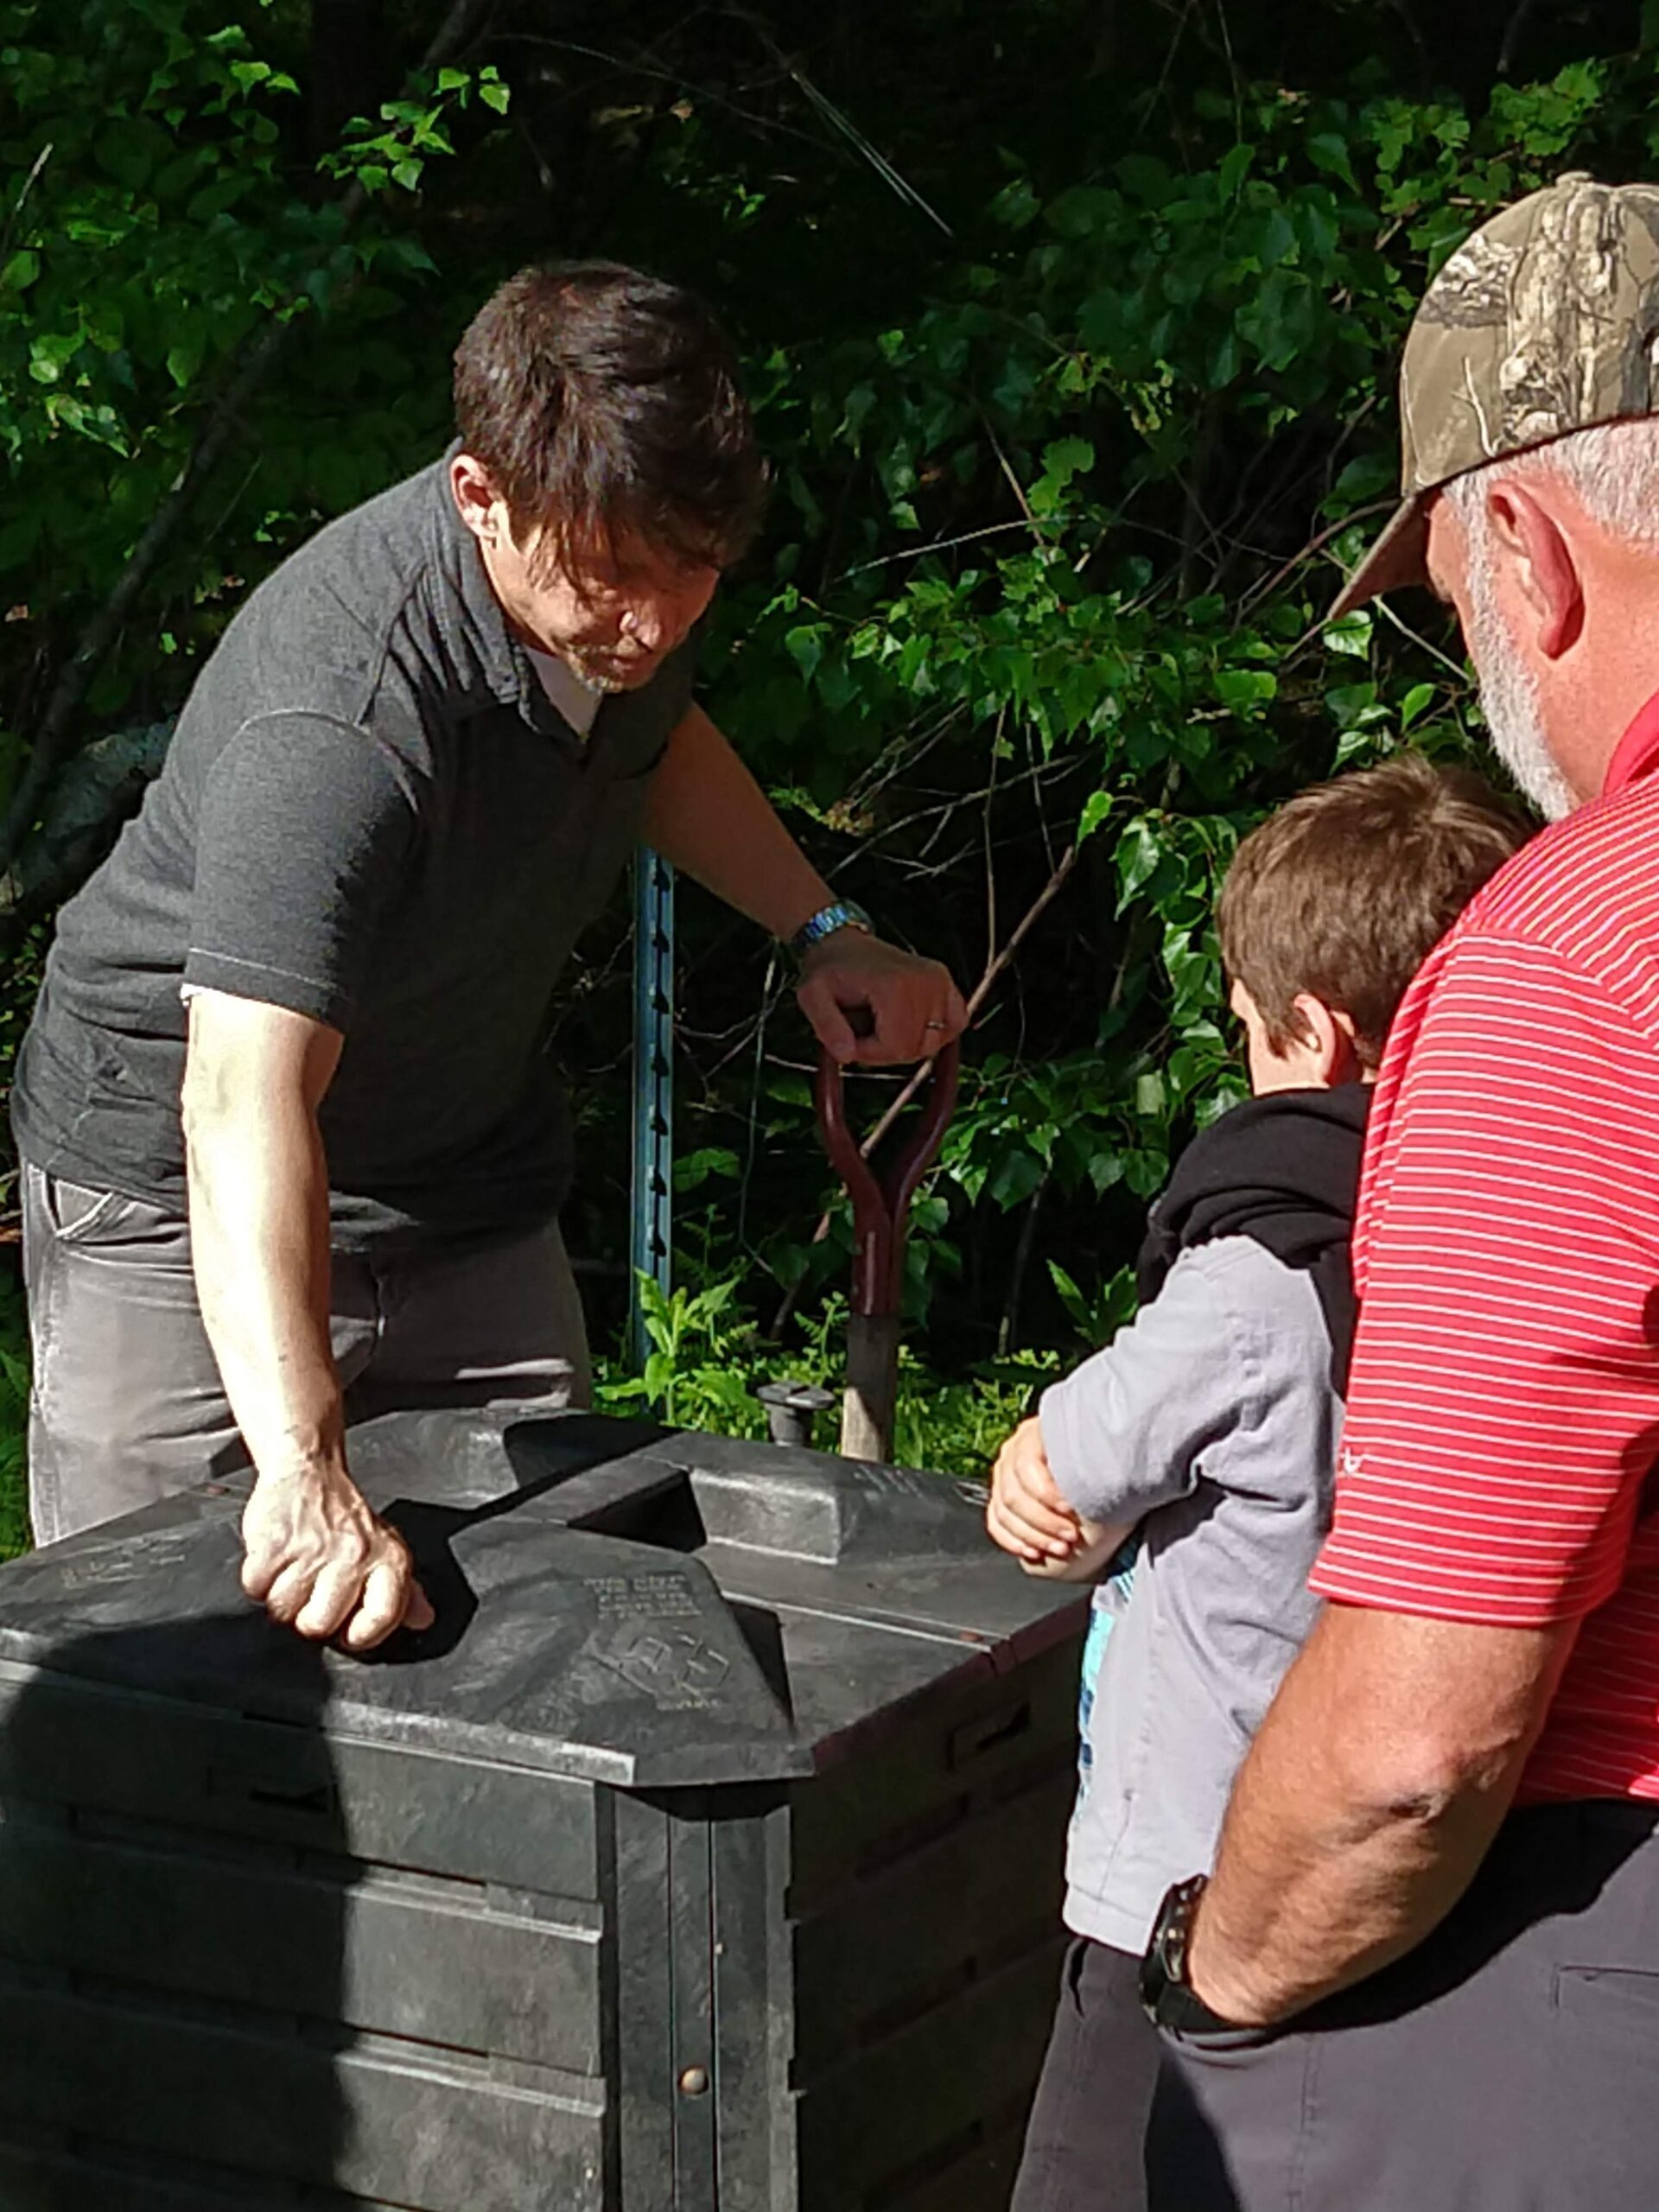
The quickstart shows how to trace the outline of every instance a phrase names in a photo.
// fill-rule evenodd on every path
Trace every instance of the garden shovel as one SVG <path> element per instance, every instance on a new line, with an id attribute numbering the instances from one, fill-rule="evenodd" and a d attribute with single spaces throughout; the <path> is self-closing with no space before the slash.
<path id="1" fill-rule="evenodd" d="M 955 1041 L 940 1048 L 925 1080 L 919 1118 L 879 1180 L 848 1124 L 842 1066 L 826 1052 L 821 1053 L 815 1090 L 818 1122 L 824 1146 L 852 1200 L 855 1245 L 847 1368 L 839 1448 L 844 1458 L 883 1460 L 890 1457 L 896 1396 L 906 1242 L 911 1199 L 925 1173 L 937 1156 L 955 1103 L 960 1061 Z"/>

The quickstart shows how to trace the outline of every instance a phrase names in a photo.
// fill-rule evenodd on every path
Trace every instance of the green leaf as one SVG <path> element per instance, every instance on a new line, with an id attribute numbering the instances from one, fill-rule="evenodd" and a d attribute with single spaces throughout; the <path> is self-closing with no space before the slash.
<path id="1" fill-rule="evenodd" d="M 410 157 L 401 160 L 393 165 L 391 172 L 393 181 L 403 188 L 412 192 L 418 187 L 424 165 L 420 160 Z"/>
<path id="2" fill-rule="evenodd" d="M 1363 659 L 1370 658 L 1374 626 L 1374 618 L 1369 609 L 1360 608 L 1350 612 L 1325 627 L 1322 633 L 1322 642 L 1333 653 Z"/>
<path id="3" fill-rule="evenodd" d="M 181 388 L 188 385 L 197 376 L 206 353 L 206 332 L 199 326 L 183 327 L 168 349 L 166 357 L 166 366 L 175 385 Z"/>
<path id="4" fill-rule="evenodd" d="M 1243 365 L 1241 348 L 1236 331 L 1230 327 L 1219 338 L 1211 348 L 1205 365 L 1205 382 L 1211 391 L 1223 389 L 1237 377 Z"/>
<path id="5" fill-rule="evenodd" d="M 1051 1258 L 1047 1262 L 1048 1272 L 1067 1313 L 1081 1331 L 1087 1332 L 1092 1318 L 1089 1302 L 1075 1281 L 1058 1262 Z"/>
<path id="6" fill-rule="evenodd" d="M 1043 473 L 1029 489 L 1028 502 L 1034 514 L 1046 516 L 1054 513 L 1063 503 L 1066 491 L 1074 478 L 1094 468 L 1096 457 L 1094 445 L 1079 437 L 1071 436 L 1051 442 L 1043 452 Z"/>
<path id="7" fill-rule="evenodd" d="M 1387 750 L 1384 734 L 1375 728 L 1355 726 L 1344 730 L 1339 738 L 1334 758 L 1334 767 L 1342 768 L 1359 756 L 1369 756 Z"/>
<path id="8" fill-rule="evenodd" d="M 66 366 L 79 350 L 84 340 L 82 333 L 78 329 L 72 333 L 46 333 L 34 338 L 29 345 L 29 368 L 31 378 L 39 384 L 54 385 L 59 381 Z"/>
<path id="9" fill-rule="evenodd" d="M 1153 874 L 1163 856 L 1164 846 L 1157 828 L 1150 817 L 1142 815 L 1129 823 L 1122 832 L 1113 855 L 1119 880 L 1118 912 L 1122 912 Z"/>
<path id="10" fill-rule="evenodd" d="M 1427 683 L 1421 683 L 1412 687 L 1402 698 L 1399 710 L 1399 720 L 1402 731 L 1408 730 L 1433 702 L 1436 695 L 1436 686 Z"/>
<path id="11" fill-rule="evenodd" d="M 39 254 L 28 248 L 13 253 L 0 270 L 0 291 L 22 292 L 35 283 L 40 275 L 41 264 Z"/>
<path id="12" fill-rule="evenodd" d="M 1230 201 L 1236 198 L 1240 188 L 1249 169 L 1255 153 L 1255 146 L 1241 141 L 1230 148 L 1221 162 L 1217 174 L 1218 194 L 1224 201 Z"/>
<path id="13" fill-rule="evenodd" d="M 785 632 L 784 644 L 804 681 L 810 683 L 817 671 L 823 657 L 824 632 L 822 626 L 797 625 Z"/>
<path id="14" fill-rule="evenodd" d="M 487 69 L 484 72 L 479 86 L 480 97 L 485 105 L 499 114 L 505 114 L 508 109 L 510 99 L 510 87 L 497 79 L 493 71 Z"/>
<path id="15" fill-rule="evenodd" d="M 1385 711 L 1378 703 L 1376 683 L 1368 682 L 1333 687 L 1325 693 L 1325 704 L 1338 722 L 1351 723 L 1367 716 L 1372 723 L 1386 719 Z"/>
<path id="16" fill-rule="evenodd" d="M 735 1179 L 741 1174 L 741 1165 L 737 1153 L 727 1147 L 706 1147 L 675 1160 L 672 1176 L 676 1191 L 683 1193 L 698 1188 L 712 1178 Z"/>
<path id="17" fill-rule="evenodd" d="M 1338 177 L 1352 189 L 1357 191 L 1358 186 L 1352 167 L 1348 143 L 1341 136 L 1332 132 L 1311 135 L 1305 143 L 1307 156 L 1316 167 Z"/>
<path id="18" fill-rule="evenodd" d="M 1215 681 L 1216 694 L 1223 704 L 1236 713 L 1248 713 L 1251 709 L 1275 698 L 1278 688 L 1277 677 L 1268 670 L 1229 668 L 1217 671 Z"/>
<path id="19" fill-rule="evenodd" d="M 1377 499 L 1394 486 L 1396 480 L 1396 466 L 1391 453 L 1380 449 L 1358 457 L 1347 464 L 1339 474 L 1324 506 L 1324 512 L 1340 516 L 1350 509 Z"/>
<path id="20" fill-rule="evenodd" d="M 1115 794 L 1103 789 L 1094 792 L 1085 804 L 1080 817 L 1077 832 L 1078 844 L 1089 838 L 1108 817 L 1115 802 Z"/>
<path id="21" fill-rule="evenodd" d="M 1006 1150 L 987 1183 L 987 1192 L 995 1205 L 1007 1211 L 1030 1196 L 1042 1178 L 1044 1166 L 1036 1150 L 1021 1146 Z"/>

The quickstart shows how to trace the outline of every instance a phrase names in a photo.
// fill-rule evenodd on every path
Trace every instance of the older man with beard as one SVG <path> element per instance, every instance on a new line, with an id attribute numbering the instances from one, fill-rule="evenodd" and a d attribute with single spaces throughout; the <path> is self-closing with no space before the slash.
<path id="1" fill-rule="evenodd" d="M 1165 2036 L 1165 2068 L 1147 2155 L 1152 2204 L 1166 2212 L 1633 2212 L 1659 2191 L 1659 189 L 1567 177 L 1489 221 L 1432 283 L 1408 341 L 1402 372 L 1406 502 L 1338 606 L 1425 581 L 1458 610 L 1497 749 L 1554 825 L 1503 870 L 1427 964 L 1395 1023 L 1371 1122 L 1354 1255 L 1363 1306 L 1331 1535 L 1313 1580 L 1327 1602 L 1238 1779 L 1214 1872 L 1171 1891 L 1147 1956 L 1142 1992 Z"/>

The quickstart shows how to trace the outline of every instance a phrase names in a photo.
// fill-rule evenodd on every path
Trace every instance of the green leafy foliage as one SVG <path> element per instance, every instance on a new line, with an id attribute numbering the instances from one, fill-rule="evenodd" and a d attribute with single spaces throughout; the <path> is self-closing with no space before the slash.
<path id="1" fill-rule="evenodd" d="M 844 1300 L 826 1300 L 804 1344 L 785 1354 L 762 1337 L 754 1316 L 741 1308 L 738 1278 L 710 1283 L 693 1294 L 678 1287 L 665 1299 L 650 1277 L 639 1284 L 652 1348 L 642 1374 L 633 1374 L 620 1359 L 601 1360 L 595 1382 L 595 1403 L 602 1411 L 645 1414 L 677 1426 L 757 1440 L 767 1435 L 766 1409 L 755 1393 L 758 1384 L 784 1379 L 835 1386 L 841 1379 L 840 1338 L 847 1320 Z M 1054 1355 L 1029 1352 L 1012 1360 L 986 1363 L 969 1376 L 943 1377 L 906 1350 L 901 1351 L 893 1454 L 899 1462 L 970 1477 L 982 1475 L 998 1445 L 1027 1410 L 1033 1393 L 1058 1371 Z M 834 1449 L 838 1414 L 821 1415 L 814 1440 L 819 1449 Z"/>
<path id="2" fill-rule="evenodd" d="M 238 22 L 199 0 L 90 0 L 73 11 L 9 0 L 1 4 L 0 442 L 7 483 L 0 518 L 0 601 L 13 628 L 0 636 L 0 797 L 10 785 L 44 668 L 62 661 L 180 474 L 247 348 L 272 321 L 296 321 L 293 374 L 257 394 L 237 450 L 203 494 L 200 525 L 182 536 L 158 575 L 147 619 L 127 628 L 92 690 L 90 735 L 103 718 L 153 716 L 176 704 L 181 683 L 251 582 L 306 531 L 419 462 L 443 432 L 442 351 L 429 353 L 407 312 L 411 293 L 436 271 L 422 242 L 374 208 L 356 216 L 306 150 L 300 88 L 278 13 L 257 4 Z M 478 97 L 493 105 L 506 89 L 496 73 L 448 70 L 424 98 L 389 102 L 378 124 L 352 124 L 321 168 L 368 178 L 369 147 L 395 147 L 399 184 L 411 189 L 431 159 L 454 151 L 448 121 Z"/>
<path id="3" fill-rule="evenodd" d="M 957 1118 L 914 1216 L 902 1452 L 963 1469 L 1040 1373 L 1104 1338 L 1128 1311 L 1126 1268 L 1173 1151 L 1241 1092 L 1211 920 L 1217 884 L 1241 833 L 1301 784 L 1410 743 L 1449 756 L 1478 746 L 1478 718 L 1449 626 L 1425 601 L 1326 621 L 1333 592 L 1393 501 L 1396 462 L 1393 361 L 1426 279 L 1489 209 L 1572 167 L 1642 175 L 1659 149 L 1659 51 L 1609 11 L 1363 10 L 1351 0 L 1172 12 L 1040 0 L 1014 15 L 949 0 L 863 12 L 830 9 L 798 51 L 752 15 L 618 10 L 599 49 L 507 0 L 453 67 L 413 69 L 446 10 L 432 0 L 395 12 L 396 48 L 318 139 L 321 67 L 301 0 L 0 0 L 0 785 L 22 770 L 45 697 L 259 334 L 281 320 L 293 334 L 99 671 L 77 740 L 168 713 L 250 585 L 317 525 L 442 450 L 453 343 L 489 286 L 532 256 L 603 252 L 696 282 L 738 333 L 777 490 L 763 541 L 718 599 L 704 662 L 708 700 L 834 886 L 980 988 Z M 851 1229 L 812 1133 L 809 1047 L 770 950 L 690 891 L 681 904 L 677 1294 L 654 1309 L 648 1373 L 604 1370 L 605 1400 L 759 1434 L 758 1375 L 837 1376 Z M 569 1221 L 601 1340 L 619 1325 L 626 1289 L 627 944 L 620 912 L 591 933 L 556 1010 L 584 1149 Z M 16 946 L 0 1005 L 0 1069 L 15 1044 L 41 950 Z M 875 1074 L 850 1086 L 855 1115 L 873 1122 L 894 1090 Z"/>

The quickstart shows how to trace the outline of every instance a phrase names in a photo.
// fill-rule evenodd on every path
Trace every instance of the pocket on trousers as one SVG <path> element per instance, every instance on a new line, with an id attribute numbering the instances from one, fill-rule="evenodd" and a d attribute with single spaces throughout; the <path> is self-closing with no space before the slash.
<path id="1" fill-rule="evenodd" d="M 1591 2028 L 1600 2026 L 1618 2036 L 1638 2035 L 1649 2039 L 1648 2050 L 1659 2044 L 1659 1970 L 1612 1966 L 1561 1966 L 1555 1972 L 1554 2008 L 1563 2019 Z"/>
<path id="2" fill-rule="evenodd" d="M 120 1192 L 87 1187 L 48 1173 L 41 1177 L 42 1206 L 56 1241 L 64 1244 L 90 1242 L 125 1209 L 137 1203 Z"/>
<path id="3" fill-rule="evenodd" d="M 1285 2031 L 1273 2027 L 1237 2026 L 1234 2027 L 1185 2031 L 1160 2027 L 1159 2031 L 1169 2050 L 1203 2058 L 1227 2056 L 1265 2049 L 1285 2040 Z"/>

